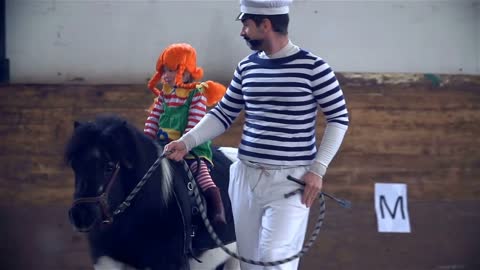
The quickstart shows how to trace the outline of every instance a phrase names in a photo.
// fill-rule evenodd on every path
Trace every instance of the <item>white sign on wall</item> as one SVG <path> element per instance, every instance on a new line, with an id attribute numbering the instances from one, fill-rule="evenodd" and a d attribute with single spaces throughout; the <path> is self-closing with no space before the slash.
<path id="1" fill-rule="evenodd" d="M 406 184 L 375 183 L 375 207 L 379 232 L 411 233 L 407 203 L 407 193 Z"/>

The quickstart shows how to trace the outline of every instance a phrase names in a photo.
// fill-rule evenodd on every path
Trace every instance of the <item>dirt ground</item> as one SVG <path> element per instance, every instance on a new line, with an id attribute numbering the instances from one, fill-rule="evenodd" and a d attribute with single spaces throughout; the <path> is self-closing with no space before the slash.
<path id="1" fill-rule="evenodd" d="M 313 247 L 301 262 L 301 270 L 361 270 L 365 269 L 420 270 L 451 270 L 455 269 L 470 270 L 480 269 L 480 201 L 428 202 L 410 202 L 409 206 L 412 234 L 394 234 L 378 233 L 373 202 L 354 202 L 351 210 L 343 209 L 328 200 L 326 218 L 318 239 Z M 17 270 L 71 270 L 92 269 L 88 251 L 88 247 L 83 235 L 74 231 L 67 219 L 67 206 L 50 205 L 38 206 L 14 205 L 1 205 L 0 210 L 0 232 L 2 243 L 0 250 L 0 269 Z M 316 219 L 318 206 L 311 212 L 311 222 Z"/>

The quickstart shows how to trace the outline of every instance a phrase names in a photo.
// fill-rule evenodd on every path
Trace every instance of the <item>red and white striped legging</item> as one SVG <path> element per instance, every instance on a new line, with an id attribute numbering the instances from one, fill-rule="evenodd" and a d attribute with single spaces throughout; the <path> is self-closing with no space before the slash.
<path id="1" fill-rule="evenodd" d="M 203 159 L 200 159 L 200 164 L 199 169 L 201 170 L 197 173 L 198 166 L 197 165 L 197 160 L 193 159 L 186 159 L 187 164 L 189 165 L 190 169 L 202 191 L 204 191 L 212 187 L 216 187 L 216 186 L 208 170 L 208 169 L 207 165 Z"/>

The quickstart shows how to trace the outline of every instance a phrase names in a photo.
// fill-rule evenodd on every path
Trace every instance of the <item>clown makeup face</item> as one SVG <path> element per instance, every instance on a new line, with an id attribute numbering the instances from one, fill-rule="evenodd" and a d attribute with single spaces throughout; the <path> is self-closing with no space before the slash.
<path id="1" fill-rule="evenodd" d="M 265 40 L 264 34 L 265 36 L 265 34 L 262 28 L 262 23 L 261 23 L 257 26 L 255 22 L 251 19 L 246 19 L 242 21 L 243 26 L 239 36 L 242 36 L 245 40 L 250 49 L 257 51 L 262 50 Z"/>

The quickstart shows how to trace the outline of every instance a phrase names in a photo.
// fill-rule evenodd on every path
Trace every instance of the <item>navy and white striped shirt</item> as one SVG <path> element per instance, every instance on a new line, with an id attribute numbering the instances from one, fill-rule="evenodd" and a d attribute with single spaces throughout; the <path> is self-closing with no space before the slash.
<path id="1" fill-rule="evenodd" d="M 226 129 L 230 126 L 242 110 L 245 110 L 245 121 L 238 157 L 244 160 L 274 165 L 310 165 L 315 157 L 316 152 L 315 133 L 317 109 L 320 107 L 326 119 L 330 123 L 348 126 L 348 115 L 342 90 L 330 66 L 319 57 L 303 49 L 294 54 L 283 58 L 268 59 L 260 58 L 258 53 L 252 54 L 241 61 L 236 68 L 233 79 L 224 97 L 218 105 L 209 112 L 221 121 Z"/>

